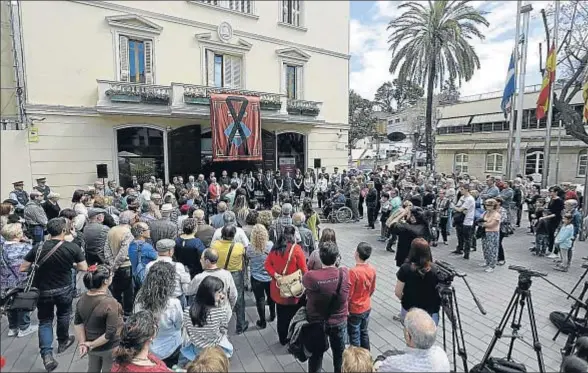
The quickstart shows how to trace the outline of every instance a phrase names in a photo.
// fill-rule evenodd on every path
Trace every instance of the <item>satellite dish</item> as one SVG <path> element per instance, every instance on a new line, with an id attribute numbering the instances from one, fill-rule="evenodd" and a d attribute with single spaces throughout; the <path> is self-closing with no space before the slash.
<path id="1" fill-rule="evenodd" d="M 392 132 L 387 135 L 387 137 L 388 139 L 393 142 L 397 142 L 405 140 L 407 136 L 404 133 L 400 132 Z"/>

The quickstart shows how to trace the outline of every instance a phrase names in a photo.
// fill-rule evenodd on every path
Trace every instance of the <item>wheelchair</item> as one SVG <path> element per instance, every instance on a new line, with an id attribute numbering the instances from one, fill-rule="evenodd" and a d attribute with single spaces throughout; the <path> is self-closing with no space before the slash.
<path id="1" fill-rule="evenodd" d="M 353 221 L 353 213 L 351 209 L 344 204 L 335 204 L 330 199 L 325 201 L 325 205 L 322 211 L 326 210 L 330 211 L 329 212 L 326 217 L 327 221 L 334 223 L 348 223 Z"/>

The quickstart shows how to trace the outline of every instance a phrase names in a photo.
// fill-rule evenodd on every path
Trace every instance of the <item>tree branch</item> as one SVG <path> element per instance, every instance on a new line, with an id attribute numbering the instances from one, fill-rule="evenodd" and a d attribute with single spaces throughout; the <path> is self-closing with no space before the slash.
<path id="1" fill-rule="evenodd" d="M 562 89 L 560 94 L 564 101 L 569 102 L 573 96 L 567 96 L 567 93 L 570 87 L 574 84 L 576 84 L 576 82 L 580 76 L 584 71 L 588 62 L 588 52 L 586 52 L 580 62 L 580 66 L 578 68 L 570 78 L 565 84 Z"/>
<path id="2" fill-rule="evenodd" d="M 541 9 L 541 13 L 543 21 L 544 27 L 545 32 L 546 36 L 547 49 L 549 52 L 550 38 L 550 34 L 545 9 Z"/>
<path id="3" fill-rule="evenodd" d="M 588 144 L 588 134 L 582 122 L 580 115 L 568 104 L 558 99 L 558 97 L 554 96 L 554 106 L 559 112 L 560 117 L 565 126 L 566 134 L 571 136 L 587 144 Z"/>

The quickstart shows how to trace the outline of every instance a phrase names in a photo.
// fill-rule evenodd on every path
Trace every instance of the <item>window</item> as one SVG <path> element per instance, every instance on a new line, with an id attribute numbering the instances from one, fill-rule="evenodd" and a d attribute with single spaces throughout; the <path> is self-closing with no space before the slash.
<path id="1" fill-rule="evenodd" d="M 235 11 L 248 14 L 252 14 L 253 12 L 252 8 L 251 0 L 198 0 L 199 2 L 211 5 L 217 6 Z"/>
<path id="2" fill-rule="evenodd" d="M 469 157 L 468 154 L 467 154 L 460 153 L 455 155 L 455 166 L 454 168 L 456 172 L 465 173 L 469 172 L 468 171 L 468 161 Z"/>
<path id="3" fill-rule="evenodd" d="M 291 63 L 284 63 L 283 66 L 283 92 L 287 97 L 289 99 L 302 99 L 302 94 L 303 86 L 302 82 L 303 68 L 302 66 L 295 65 Z"/>
<path id="4" fill-rule="evenodd" d="M 527 153 L 525 163 L 525 175 L 542 174 L 543 170 L 543 165 L 544 155 L 543 151 L 532 151 Z"/>
<path id="5" fill-rule="evenodd" d="M 588 170 L 588 150 L 581 150 L 578 156 L 578 167 L 577 176 L 581 177 L 585 177 Z"/>
<path id="6" fill-rule="evenodd" d="M 119 39 L 120 80 L 128 82 L 154 84 L 153 69 L 153 41 L 151 40 L 132 38 L 121 35 Z"/>
<path id="7" fill-rule="evenodd" d="M 242 57 L 232 55 L 216 53 L 208 49 L 206 52 L 207 80 L 207 86 L 233 88 L 242 88 Z"/>
<path id="8" fill-rule="evenodd" d="M 486 155 L 486 172 L 502 172 L 503 168 L 503 155 L 499 153 L 491 153 Z"/>
<path id="9" fill-rule="evenodd" d="M 285 23 L 295 26 L 301 26 L 300 17 L 300 0 L 282 0 L 282 17 L 281 21 Z"/>

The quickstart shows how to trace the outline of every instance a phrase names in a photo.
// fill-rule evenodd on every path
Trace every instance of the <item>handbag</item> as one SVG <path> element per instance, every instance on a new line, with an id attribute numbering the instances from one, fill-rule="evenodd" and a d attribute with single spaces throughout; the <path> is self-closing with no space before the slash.
<path id="1" fill-rule="evenodd" d="M 51 255 L 53 255 L 64 242 L 65 241 L 60 241 L 40 260 L 39 260 L 42 249 L 42 245 L 38 245 L 35 260 L 31 266 L 31 270 L 28 277 L 27 282 L 24 288 L 15 288 L 7 294 L 7 303 L 6 310 L 26 312 L 31 312 L 36 309 L 37 303 L 41 292 L 37 288 L 32 287 L 37 268 L 41 267 Z"/>
<path id="2" fill-rule="evenodd" d="M 504 222 L 500 224 L 500 233 L 503 237 L 507 237 L 512 235 L 514 232 L 514 230 L 511 225 L 510 222 Z"/>
<path id="3" fill-rule="evenodd" d="M 299 268 L 291 274 L 285 275 L 286 272 L 292 257 L 295 247 L 296 246 L 292 245 L 290 251 L 286 264 L 284 268 L 280 277 L 276 281 L 277 285 L 280 291 L 280 296 L 284 298 L 288 298 L 293 297 L 298 298 L 302 296 L 304 292 L 304 287 L 302 284 L 302 272 Z"/>
<path id="4" fill-rule="evenodd" d="M 462 225 L 463 224 L 465 219 L 465 215 L 463 212 L 455 211 L 453 214 L 452 218 L 453 224 L 454 227 L 458 225 Z"/>

